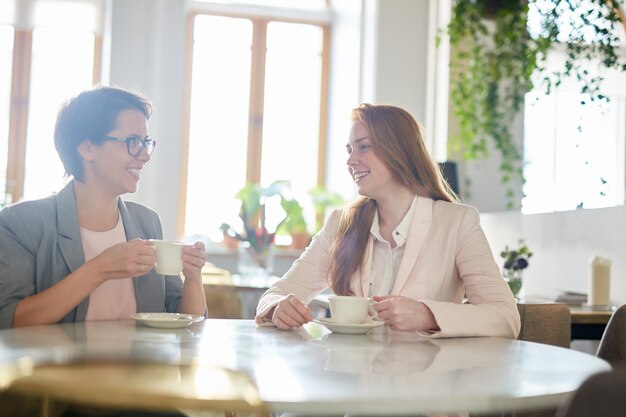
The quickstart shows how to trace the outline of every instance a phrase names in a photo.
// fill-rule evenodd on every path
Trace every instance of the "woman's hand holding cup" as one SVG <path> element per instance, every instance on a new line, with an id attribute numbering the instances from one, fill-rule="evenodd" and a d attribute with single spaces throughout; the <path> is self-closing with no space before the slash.
<path id="1" fill-rule="evenodd" d="M 153 267 L 156 260 L 156 256 L 155 251 L 149 241 L 145 240 L 136 239 L 130 241 L 117 244 L 105 250 L 99 255 L 88 262 L 88 264 L 94 265 L 102 274 L 104 281 L 111 279 L 116 279 L 142 276 L 148 273 Z"/>
<path id="2" fill-rule="evenodd" d="M 206 256 L 204 243 L 200 241 L 196 241 L 193 246 L 191 245 L 187 245 L 182 248 L 182 271 L 186 279 L 188 278 L 201 280 L 202 278 L 201 272 L 206 262 Z"/>

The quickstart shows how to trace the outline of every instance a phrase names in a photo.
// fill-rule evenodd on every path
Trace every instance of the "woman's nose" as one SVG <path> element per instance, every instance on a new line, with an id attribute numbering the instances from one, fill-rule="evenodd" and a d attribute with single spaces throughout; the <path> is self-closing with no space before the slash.
<path id="1" fill-rule="evenodd" d="M 355 156 L 354 152 L 350 154 L 349 153 L 346 163 L 348 166 L 352 166 L 356 165 L 357 161 L 357 159 Z"/>
<path id="2" fill-rule="evenodd" d="M 135 156 L 137 160 L 142 161 L 146 163 L 150 161 L 151 160 L 151 156 L 148 152 L 145 147 L 142 147 L 142 149 L 139 155 Z"/>

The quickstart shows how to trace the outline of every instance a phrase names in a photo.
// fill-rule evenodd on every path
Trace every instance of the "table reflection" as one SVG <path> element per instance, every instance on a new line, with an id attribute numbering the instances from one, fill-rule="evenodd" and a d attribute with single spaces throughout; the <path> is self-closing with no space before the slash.
<path id="1" fill-rule="evenodd" d="M 40 363 L 67 364 L 81 362 L 114 360 L 118 363 L 154 363 L 228 368 L 247 373 L 257 386 L 261 397 L 273 412 L 332 414 L 354 413 L 368 415 L 472 412 L 476 413 L 518 411 L 557 406 L 591 374 L 609 369 L 607 362 L 583 353 L 545 345 L 494 338 L 425 339 L 413 333 L 392 331 L 382 326 L 365 335 L 346 335 L 330 333 L 325 327 L 313 322 L 292 331 L 282 331 L 269 327 L 257 327 L 252 320 L 208 320 L 181 329 L 154 329 L 132 321 L 76 323 L 0 331 L 0 354 L 32 354 Z M 133 374 L 128 383 L 137 384 L 141 374 Z"/>

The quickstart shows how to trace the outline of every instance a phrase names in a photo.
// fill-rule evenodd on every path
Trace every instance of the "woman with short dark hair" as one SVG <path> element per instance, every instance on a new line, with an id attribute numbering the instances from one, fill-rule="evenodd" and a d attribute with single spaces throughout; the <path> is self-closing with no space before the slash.
<path id="1" fill-rule="evenodd" d="M 162 239 L 162 228 L 158 215 L 152 210 L 140 204 L 124 201 L 121 195 L 136 192 L 143 167 L 149 162 L 157 141 L 148 136 L 148 121 L 152 109 L 148 100 L 125 89 L 101 86 L 82 92 L 65 103 L 58 113 L 54 135 L 55 146 L 71 181 L 57 194 L 42 199 L 18 203 L 0 210 L 0 328 L 74 321 L 127 319 L 135 312 L 176 312 L 205 315 L 206 304 L 200 271 L 205 262 L 204 244 L 198 242 L 183 249 L 183 273 L 185 277 L 160 275 L 153 269 L 156 260 L 155 249 L 148 239 Z"/>

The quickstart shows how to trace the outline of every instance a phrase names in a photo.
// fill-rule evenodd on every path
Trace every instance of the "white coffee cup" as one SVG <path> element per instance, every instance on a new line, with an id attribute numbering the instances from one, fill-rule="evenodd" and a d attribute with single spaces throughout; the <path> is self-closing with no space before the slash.
<path id="1" fill-rule="evenodd" d="M 332 320 L 337 323 L 356 324 L 362 323 L 368 319 L 368 311 L 371 303 L 370 299 L 366 297 L 348 296 L 329 296 L 329 302 Z"/>
<path id="2" fill-rule="evenodd" d="M 157 260 L 155 265 L 155 269 L 157 273 L 165 275 L 179 275 L 182 271 L 183 267 L 182 254 L 182 250 L 184 246 L 189 246 L 186 244 L 181 242 L 160 240 L 151 240 L 151 242 L 155 248 Z"/>

